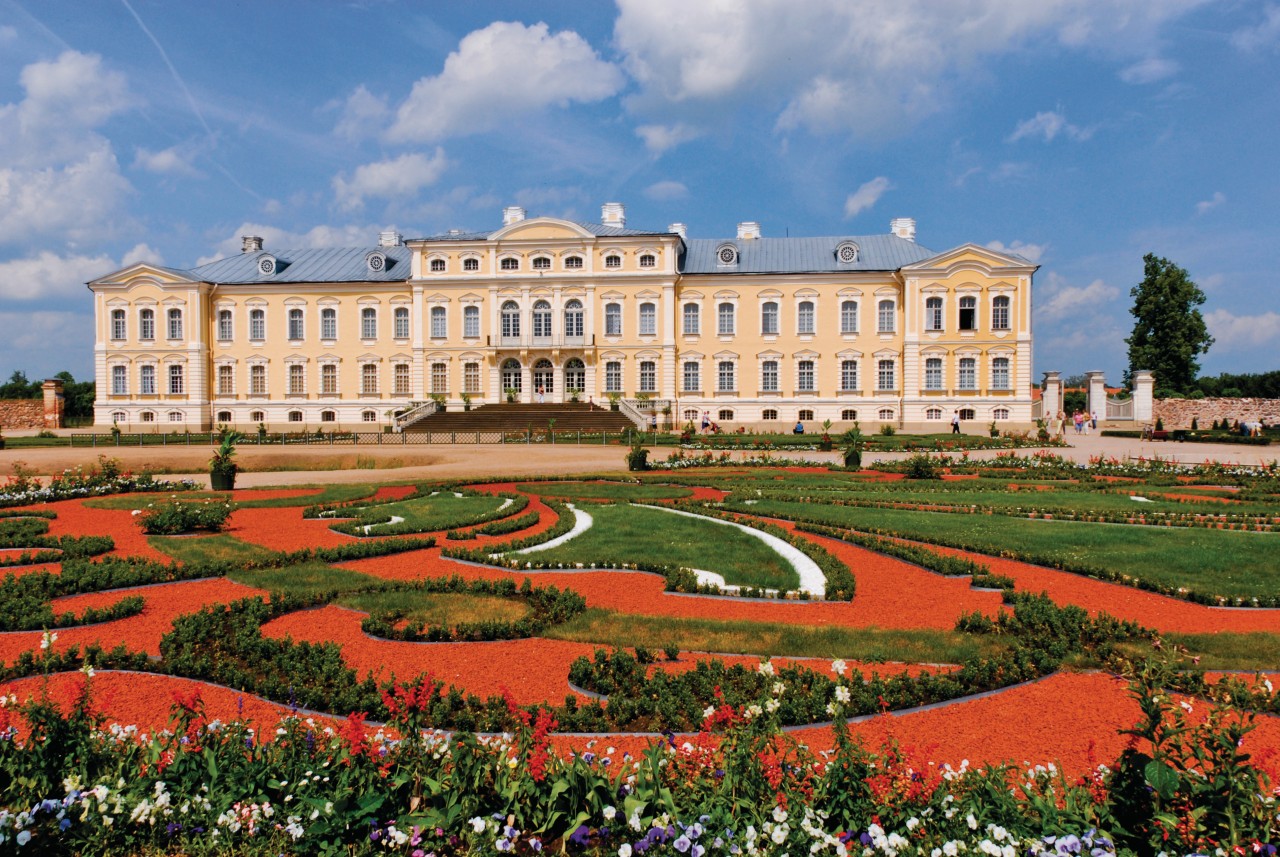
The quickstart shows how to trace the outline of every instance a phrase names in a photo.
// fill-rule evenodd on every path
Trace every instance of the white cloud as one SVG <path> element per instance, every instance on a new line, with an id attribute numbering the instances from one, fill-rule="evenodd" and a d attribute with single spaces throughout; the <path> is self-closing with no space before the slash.
<path id="1" fill-rule="evenodd" d="M 456 135 L 484 132 L 504 126 L 513 116 L 535 113 L 552 105 L 566 107 L 572 102 L 593 103 L 618 93 L 625 81 L 618 67 L 601 59 L 595 50 L 576 32 L 564 31 L 552 35 L 544 22 L 527 27 L 517 22 L 497 22 L 464 36 L 455 52 L 446 59 L 441 75 L 419 79 L 401 107 L 387 136 L 394 142 L 432 142 Z"/>
<path id="2" fill-rule="evenodd" d="M 342 115 L 335 129 L 338 135 L 347 139 L 354 140 L 377 136 L 381 133 L 391 112 L 385 98 L 373 95 L 365 86 L 360 85 L 345 102 Z"/>
<path id="3" fill-rule="evenodd" d="M 1227 201 L 1227 197 L 1221 191 L 1215 191 L 1211 198 L 1196 203 L 1196 213 L 1202 215 L 1222 205 Z"/>
<path id="4" fill-rule="evenodd" d="M 1215 340 L 1215 349 L 1228 351 L 1258 348 L 1258 347 L 1271 348 L 1280 338 L 1280 314 L 1270 311 L 1256 315 L 1236 315 L 1224 308 L 1205 313 L 1204 318 L 1209 331 Z"/>
<path id="5" fill-rule="evenodd" d="M 0 312 L 0 326 L 7 334 L 0 339 L 0 365 L 26 371 L 30 379 L 50 377 L 58 371 L 68 370 L 81 380 L 91 380 L 93 376 L 87 348 L 83 353 L 72 353 L 66 344 L 72 342 L 92 342 L 94 337 L 92 314 L 63 311 L 35 311 Z M 73 361 L 84 365 L 72 365 Z"/>
<path id="6" fill-rule="evenodd" d="M 33 256 L 0 262 L 0 299 L 15 301 L 32 301 L 74 298 L 79 301 L 87 299 L 86 283 L 136 261 L 158 261 L 153 251 L 143 244 L 125 254 L 121 261 L 116 261 L 106 254 L 61 256 L 49 251 L 43 251 Z M 8 328 L 10 334 L 14 328 Z"/>
<path id="7" fill-rule="evenodd" d="M 124 254 L 120 261 L 120 267 L 126 267 L 137 262 L 144 262 L 156 265 L 164 265 L 164 259 L 161 253 L 145 243 L 140 243 Z"/>
<path id="8" fill-rule="evenodd" d="M 1159 81 L 1174 75 L 1179 71 L 1180 67 L 1177 62 L 1157 57 L 1151 57 L 1133 64 L 1121 70 L 1119 76 L 1124 83 L 1136 85 L 1147 84 Z"/>
<path id="9" fill-rule="evenodd" d="M 1280 47 L 1280 5 L 1268 4 L 1262 21 L 1255 27 L 1243 28 L 1232 34 L 1232 42 L 1238 49 L 1248 52 Z"/>
<path id="10" fill-rule="evenodd" d="M 25 242 L 41 236 L 55 236 L 75 242 L 102 239 L 117 231 L 119 224 L 116 218 L 118 205 L 132 188 L 120 174 L 114 154 L 104 139 L 97 150 L 78 161 L 60 168 L 52 166 L 33 170 L 0 168 L 0 244 Z"/>
<path id="11" fill-rule="evenodd" d="M 377 243 L 380 231 L 394 226 L 359 225 L 351 224 L 343 226 L 323 225 L 317 226 L 303 233 L 299 233 L 264 224 L 246 221 L 225 238 L 216 242 L 213 254 L 197 259 L 193 267 L 197 267 L 241 252 L 242 236 L 256 236 L 264 238 L 264 247 L 269 250 L 372 246 Z"/>
<path id="12" fill-rule="evenodd" d="M 1087 140 L 1093 133 L 1092 129 L 1081 128 L 1068 122 L 1063 113 L 1055 111 L 1041 111 L 1032 118 L 1019 123 L 1012 134 L 1007 138 L 1007 142 L 1014 142 L 1027 138 L 1043 137 L 1045 142 L 1050 142 L 1060 134 L 1069 139 L 1076 141 Z"/>
<path id="13" fill-rule="evenodd" d="M 701 136 L 701 132 L 683 123 L 678 123 L 671 125 L 643 125 L 636 128 L 636 134 L 641 137 L 649 151 L 655 154 L 660 154 L 676 146 Z"/>
<path id="14" fill-rule="evenodd" d="M 884 193 L 892 188 L 892 184 L 886 177 L 880 176 L 864 183 L 853 193 L 847 197 L 844 207 L 844 215 L 846 219 L 854 216 L 874 206 Z"/>
<path id="15" fill-rule="evenodd" d="M 998 252 L 1013 253 L 1034 263 L 1038 263 L 1047 249 L 1047 245 L 1026 243 L 1016 240 L 1007 245 L 998 240 L 989 241 L 985 246 Z"/>
<path id="16" fill-rule="evenodd" d="M 689 196 L 688 188 L 683 183 L 672 180 L 665 180 L 654 183 L 644 190 L 644 194 L 647 198 L 657 201 L 666 201 L 684 199 Z"/>
<path id="17" fill-rule="evenodd" d="M 448 164 L 442 149 L 438 147 L 430 157 L 421 153 L 407 153 L 396 158 L 363 165 L 357 168 L 349 180 L 343 174 L 334 178 L 332 184 L 338 204 L 343 208 L 350 209 L 362 206 L 366 197 L 392 198 L 413 196 L 421 189 L 435 183 L 439 178 Z"/>
<path id="18" fill-rule="evenodd" d="M 1106 304 L 1120 296 L 1120 289 L 1110 285 L 1099 279 L 1086 286 L 1073 286 L 1066 283 L 1056 274 L 1050 272 L 1043 287 L 1049 294 L 1048 300 L 1038 304 L 1036 308 L 1037 321 L 1059 321 L 1071 318 L 1086 319 L 1090 318 Z"/>
<path id="19" fill-rule="evenodd" d="M 1154 52 L 1161 25 L 1205 0 L 1059 0 L 1047 4 L 1020 0 L 969 0 L 963 3 L 941 3 L 928 0 L 805 0 L 756 0 L 745 4 L 735 0 L 620 0 L 613 40 L 639 90 L 627 103 L 636 113 L 660 115 L 670 122 L 673 106 L 694 117 L 724 102 L 750 103 L 757 112 L 776 111 L 778 129 L 871 134 L 899 130 L 954 103 L 955 86 L 969 76 L 981 75 L 990 59 L 1027 51 L 1049 41 L 1128 62 Z"/>
<path id="20" fill-rule="evenodd" d="M 134 167 L 161 175 L 197 177 L 202 174 L 193 166 L 192 161 L 195 155 L 194 148 L 187 146 L 174 146 L 167 149 L 154 152 L 144 148 L 137 148 L 135 155 Z"/>

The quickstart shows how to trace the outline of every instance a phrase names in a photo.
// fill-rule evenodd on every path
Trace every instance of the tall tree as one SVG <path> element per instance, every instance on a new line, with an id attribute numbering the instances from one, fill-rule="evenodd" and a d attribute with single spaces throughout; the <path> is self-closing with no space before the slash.
<path id="1" fill-rule="evenodd" d="M 1126 341 L 1129 347 L 1126 381 L 1138 370 L 1152 370 L 1157 388 L 1187 393 L 1193 386 L 1200 367 L 1196 356 L 1207 352 L 1213 342 L 1198 307 L 1206 301 L 1205 295 L 1184 269 L 1163 258 L 1148 253 L 1144 258 L 1144 279 L 1130 293 L 1135 302 L 1130 312 L 1136 319 L 1132 334 Z"/>

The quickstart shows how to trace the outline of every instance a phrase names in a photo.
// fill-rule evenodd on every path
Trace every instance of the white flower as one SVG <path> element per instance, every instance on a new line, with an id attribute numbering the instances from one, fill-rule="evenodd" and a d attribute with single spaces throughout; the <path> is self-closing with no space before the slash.
<path id="1" fill-rule="evenodd" d="M 785 841 L 790 830 L 786 824 L 781 824 L 774 828 L 770 836 L 773 842 L 780 845 L 785 842 Z"/>
<path id="2" fill-rule="evenodd" d="M 632 846 L 628 843 L 623 842 L 618 851 L 618 857 L 631 857 L 632 853 Z"/>
<path id="3" fill-rule="evenodd" d="M 765 704 L 765 709 L 770 713 L 776 712 L 780 708 L 781 704 L 776 698 L 770 698 Z"/>
<path id="4" fill-rule="evenodd" d="M 615 816 L 617 811 L 615 807 L 610 805 L 603 807 L 602 814 L 606 821 L 612 821 Z"/>
<path id="5" fill-rule="evenodd" d="M 703 712 L 704 720 L 710 718 L 714 715 L 715 711 L 715 706 L 708 706 Z"/>
<path id="6" fill-rule="evenodd" d="M 775 821 L 780 823 L 786 821 L 788 816 L 786 810 L 779 805 L 774 807 L 772 814 Z"/>
<path id="7" fill-rule="evenodd" d="M 58 637 L 57 632 L 50 632 L 46 630 L 43 634 L 40 645 L 41 650 L 48 650 L 56 641 Z"/>
<path id="8" fill-rule="evenodd" d="M 972 830 L 977 830 L 978 824 L 976 819 L 971 813 L 966 816 L 966 822 L 968 826 Z"/>
<path id="9" fill-rule="evenodd" d="M 949 841 L 944 844 L 942 849 L 943 853 L 947 857 L 957 857 L 958 851 L 957 843 L 954 841 Z"/>
<path id="10" fill-rule="evenodd" d="M 847 703 L 851 701 L 851 693 L 848 687 L 840 685 L 835 688 L 835 697 L 838 702 L 843 703 Z"/>
<path id="11" fill-rule="evenodd" d="M 470 819 L 470 823 L 475 833 L 482 833 L 485 827 L 485 820 L 478 816 Z"/>
<path id="12" fill-rule="evenodd" d="M 847 665 L 845 661 L 841 659 L 836 659 L 832 661 L 831 668 L 834 673 L 841 676 L 845 675 L 847 669 Z"/>
<path id="13" fill-rule="evenodd" d="M 775 676 L 775 670 L 770 660 L 764 660 L 766 661 L 761 661 L 758 667 L 758 671 L 761 675 L 768 676 Z"/>
<path id="14" fill-rule="evenodd" d="M 777 696 L 781 695 L 785 692 L 786 686 L 784 682 L 778 681 L 773 684 L 772 689 L 773 695 Z"/>

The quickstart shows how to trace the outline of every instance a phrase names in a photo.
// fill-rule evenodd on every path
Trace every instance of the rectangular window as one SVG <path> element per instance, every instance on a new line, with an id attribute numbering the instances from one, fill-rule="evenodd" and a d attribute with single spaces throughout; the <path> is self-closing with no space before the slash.
<path id="1" fill-rule="evenodd" d="M 470 394 L 480 393 L 480 363 L 470 362 L 464 364 L 463 370 L 464 380 L 464 391 Z"/>
<path id="2" fill-rule="evenodd" d="M 122 340 L 126 338 L 126 311 L 121 309 L 111 311 L 111 339 L 116 340 Z"/>
<path id="3" fill-rule="evenodd" d="M 258 396 L 266 395 L 267 389 L 266 366 L 258 364 L 250 366 L 250 394 Z"/>
<path id="4" fill-rule="evenodd" d="M 700 331 L 700 314 L 699 305 L 690 303 L 683 306 L 683 333 L 686 335 L 699 335 Z"/>
<path id="5" fill-rule="evenodd" d="M 338 365 L 330 363 L 321 365 L 321 394 L 334 395 L 338 393 Z"/>
<path id="6" fill-rule="evenodd" d="M 430 376 L 431 392 L 437 394 L 448 393 L 448 367 L 446 363 L 442 362 L 432 362 L 430 370 Z"/>
<path id="7" fill-rule="evenodd" d="M 639 369 L 639 391 L 649 393 L 656 391 L 656 363 L 653 361 L 641 361 Z"/>
<path id="8" fill-rule="evenodd" d="M 991 387 L 995 390 L 1008 390 L 1011 388 L 1010 383 L 1010 363 L 1008 358 L 995 358 L 992 363 Z"/>
<path id="9" fill-rule="evenodd" d="M 478 338 L 480 335 L 480 311 L 479 307 L 473 306 L 469 306 L 464 309 L 464 330 L 463 335 L 467 338 Z"/>
<path id="10" fill-rule="evenodd" d="M 292 341 L 301 341 L 304 337 L 304 315 L 302 309 L 290 309 L 288 315 L 288 339 Z"/>
<path id="11" fill-rule="evenodd" d="M 697 361 L 685 361 L 683 365 L 682 375 L 683 389 L 686 392 L 693 392 L 700 391 L 701 387 L 700 378 L 700 363 Z"/>
<path id="12" fill-rule="evenodd" d="M 617 361 L 608 361 L 605 367 L 605 388 L 606 392 L 622 392 L 622 369 L 621 362 Z"/>
<path id="13" fill-rule="evenodd" d="M 221 396 L 229 396 L 234 394 L 234 367 L 230 365 L 220 365 L 218 368 L 218 394 Z"/>
<path id="14" fill-rule="evenodd" d="M 718 365 L 718 386 L 717 388 L 719 392 L 733 392 L 736 390 L 735 377 L 735 364 L 731 361 L 721 361 Z"/>
<path id="15" fill-rule="evenodd" d="M 802 360 L 798 362 L 797 371 L 797 390 L 801 392 L 813 392 L 816 388 L 815 365 L 814 361 L 808 360 Z"/>
<path id="16" fill-rule="evenodd" d="M 961 390 L 973 390 L 977 388 L 976 379 L 976 358 L 962 358 L 959 362 L 958 385 Z"/>
<path id="17" fill-rule="evenodd" d="M 257 341 L 265 340 L 265 311 L 260 309 L 250 310 L 250 339 Z"/>
<path id="18" fill-rule="evenodd" d="M 605 307 L 605 333 L 609 336 L 618 336 L 622 335 L 622 308 L 620 304 L 610 303 Z"/>
<path id="19" fill-rule="evenodd" d="M 879 360 L 877 366 L 877 389 L 880 391 L 891 391 L 896 389 L 895 364 L 893 360 Z"/>
<path id="20" fill-rule="evenodd" d="M 857 365 L 857 360 L 843 360 L 841 363 L 841 390 L 846 391 L 854 391 L 858 388 Z"/>
<path id="21" fill-rule="evenodd" d="M 778 332 L 778 306 L 776 302 L 767 302 L 762 305 L 761 314 L 761 331 L 763 335 L 776 335 Z"/>
<path id="22" fill-rule="evenodd" d="M 651 303 L 644 303 L 640 305 L 639 330 L 640 335 L 645 335 L 649 336 L 656 335 L 656 306 Z"/>
<path id="23" fill-rule="evenodd" d="M 305 367 L 301 364 L 291 364 L 288 368 L 288 393 L 291 395 L 299 395 L 305 393 Z"/>
<path id="24" fill-rule="evenodd" d="M 377 338 L 377 313 L 376 309 L 366 307 L 361 310 L 361 338 L 371 340 Z"/>
<path id="25" fill-rule="evenodd" d="M 976 312 L 976 307 L 977 299 L 971 295 L 960 298 L 959 305 L 959 330 L 976 330 L 977 325 Z"/>
<path id="26" fill-rule="evenodd" d="M 895 305 L 893 301 L 889 300 L 884 300 L 879 302 L 877 311 L 878 329 L 878 333 L 893 333 L 895 330 Z"/>
<path id="27" fill-rule="evenodd" d="M 169 386 L 168 390 L 170 395 L 180 395 L 184 393 L 184 367 L 180 364 L 170 364 L 168 373 L 169 381 Z"/>
<path id="28" fill-rule="evenodd" d="M 718 306 L 717 315 L 717 330 L 719 335 L 733 335 L 735 331 L 735 309 L 733 304 L 729 303 L 723 303 Z"/>
<path id="29" fill-rule="evenodd" d="M 337 327 L 336 310 L 331 308 L 326 308 L 321 310 L 321 338 L 327 340 L 337 340 Z"/>
<path id="30" fill-rule="evenodd" d="M 844 301 L 841 305 L 840 321 L 841 331 L 842 334 L 856 334 L 858 329 L 857 320 L 857 315 L 858 305 L 856 301 Z"/>
<path id="31" fill-rule="evenodd" d="M 410 366 L 406 363 L 396 363 L 393 368 L 393 394 L 399 396 L 407 396 L 410 392 Z"/>
<path id="32" fill-rule="evenodd" d="M 361 394 L 376 394 L 378 391 L 378 385 L 377 368 L 376 364 L 369 363 L 361 365 Z"/>
<path id="33" fill-rule="evenodd" d="M 122 365 L 112 366 L 112 394 L 119 396 L 127 395 L 128 391 L 127 374 L 127 367 Z"/>
<path id="34" fill-rule="evenodd" d="M 943 389 L 943 385 L 942 362 L 941 358 L 927 358 L 925 365 L 925 390 L 936 391 Z"/>
<path id="35" fill-rule="evenodd" d="M 156 367 L 153 365 L 143 365 L 140 370 L 140 393 L 143 395 L 156 395 Z"/>
<path id="36" fill-rule="evenodd" d="M 140 317 L 140 324 L 139 337 L 143 340 L 154 340 L 155 336 L 155 322 L 154 313 L 151 309 L 141 310 Z"/>
<path id="37" fill-rule="evenodd" d="M 779 374 L 777 361 L 770 360 L 762 362 L 761 369 L 761 390 L 765 392 L 777 392 L 779 389 Z"/>
<path id="38" fill-rule="evenodd" d="M 175 340 L 179 340 L 183 338 L 183 324 L 182 311 L 178 309 L 170 309 L 168 312 L 168 339 Z"/>
<path id="39" fill-rule="evenodd" d="M 1010 301 L 1008 297 L 1004 296 L 999 296 L 994 299 L 992 307 L 992 328 L 998 330 L 1006 330 L 1010 329 Z"/>
<path id="40" fill-rule="evenodd" d="M 811 301 L 802 301 L 799 305 L 797 311 L 797 333 L 803 335 L 810 335 L 814 333 L 815 329 L 815 304 Z"/>
<path id="41" fill-rule="evenodd" d="M 218 314 L 218 331 L 217 336 L 219 340 L 227 341 L 233 339 L 232 320 L 232 312 L 229 310 L 220 310 Z"/>

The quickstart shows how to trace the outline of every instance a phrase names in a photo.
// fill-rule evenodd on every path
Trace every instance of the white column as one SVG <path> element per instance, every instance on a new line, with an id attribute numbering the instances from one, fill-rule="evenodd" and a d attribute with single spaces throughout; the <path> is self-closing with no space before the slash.
<path id="1" fill-rule="evenodd" d="M 1042 414 L 1047 421 L 1053 419 L 1062 408 L 1062 385 L 1059 371 L 1045 372 L 1045 378 L 1042 399 Z"/>
<path id="2" fill-rule="evenodd" d="M 1133 416 L 1135 421 L 1143 423 L 1153 421 L 1153 395 L 1155 378 L 1150 370 L 1138 370 L 1133 373 L 1132 381 L 1133 385 L 1132 395 L 1134 402 Z"/>
<path id="3" fill-rule="evenodd" d="M 1088 383 L 1088 408 L 1090 412 L 1098 414 L 1100 419 L 1106 420 L 1106 398 L 1105 373 L 1100 370 L 1086 372 Z"/>
<path id="4" fill-rule="evenodd" d="M 426 387 L 425 362 L 425 342 L 423 333 L 424 317 L 424 299 L 423 286 L 415 283 L 412 288 L 412 354 L 410 385 L 411 397 L 425 399 Z M 393 324 L 394 322 L 394 306 L 393 308 Z"/>

